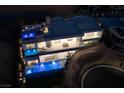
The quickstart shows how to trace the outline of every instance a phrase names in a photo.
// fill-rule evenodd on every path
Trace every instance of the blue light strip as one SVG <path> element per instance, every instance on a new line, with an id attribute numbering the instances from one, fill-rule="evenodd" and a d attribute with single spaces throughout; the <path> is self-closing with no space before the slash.
<path id="1" fill-rule="evenodd" d="M 29 74 L 40 72 L 48 71 L 52 70 L 56 70 L 64 68 L 62 66 L 62 62 L 58 60 L 55 61 L 43 62 L 39 64 L 40 63 L 35 64 L 31 67 L 26 67 L 25 70 L 26 75 Z"/>
<path id="2" fill-rule="evenodd" d="M 36 55 L 38 53 L 37 49 L 33 48 L 35 49 L 30 49 L 24 50 L 25 57 L 26 56 Z"/>

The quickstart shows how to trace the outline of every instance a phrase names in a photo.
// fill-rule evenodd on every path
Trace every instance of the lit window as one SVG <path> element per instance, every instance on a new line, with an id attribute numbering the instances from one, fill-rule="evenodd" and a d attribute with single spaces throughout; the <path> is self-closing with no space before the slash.
<path id="1" fill-rule="evenodd" d="M 30 60 L 32 61 L 27 61 L 28 65 L 30 65 L 38 63 L 38 60 Z"/>
<path id="2" fill-rule="evenodd" d="M 26 44 L 26 48 L 29 49 L 35 48 L 35 44 Z"/>
<path id="3" fill-rule="evenodd" d="M 93 32 L 85 33 L 83 37 L 82 38 L 83 40 L 88 39 L 100 38 L 102 33 L 101 31 L 99 32 Z"/>
<path id="4" fill-rule="evenodd" d="M 38 45 L 38 51 L 46 51 L 46 42 L 39 42 Z"/>

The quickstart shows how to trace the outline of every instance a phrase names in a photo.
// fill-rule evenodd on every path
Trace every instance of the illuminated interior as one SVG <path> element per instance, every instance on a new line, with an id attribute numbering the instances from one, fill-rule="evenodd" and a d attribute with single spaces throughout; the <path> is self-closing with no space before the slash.
<path id="1" fill-rule="evenodd" d="M 84 33 L 84 37 L 83 35 L 81 39 L 81 37 L 77 37 L 69 38 L 61 39 L 46 41 L 35 43 L 29 44 L 25 44 L 24 51 L 25 56 L 30 56 L 38 54 L 40 52 L 47 52 L 61 50 L 66 49 L 77 48 L 92 44 L 92 43 L 96 42 L 95 40 L 83 41 L 84 40 L 93 39 L 100 38 L 102 33 L 103 32 L 98 31 L 100 32 L 94 32 Z"/>
<path id="2" fill-rule="evenodd" d="M 28 66 L 26 66 L 26 72 L 24 73 L 29 74 L 31 73 L 29 72 L 34 73 L 39 72 L 52 70 L 57 69 L 62 69 L 64 66 L 68 58 L 72 56 L 75 52 L 75 50 L 71 51 L 70 51 L 58 53 L 51 54 L 39 56 L 40 63 L 39 61 L 38 63 L 38 59 L 27 61 Z"/>
<path id="3" fill-rule="evenodd" d="M 26 56 L 29 56 L 37 54 L 39 52 L 47 52 L 59 50 L 68 49 L 82 47 L 90 43 L 91 43 L 95 42 L 92 40 L 86 41 L 82 41 L 84 40 L 91 39 L 100 38 L 102 33 L 103 32 L 88 32 L 90 33 L 85 33 L 83 37 L 82 35 L 82 39 L 81 37 L 77 37 L 62 39 L 52 40 L 48 41 L 40 42 L 33 44 L 27 44 L 25 45 L 25 49 L 26 49 L 24 53 Z M 36 46 L 37 43 L 37 48 Z"/>
<path id="4" fill-rule="evenodd" d="M 30 49 L 35 48 L 35 44 L 34 43 L 32 44 L 26 44 L 26 49 Z"/>
<path id="5" fill-rule="evenodd" d="M 40 62 L 45 62 L 49 61 L 58 60 L 68 59 L 68 57 L 71 57 L 75 52 L 75 50 L 71 51 L 69 51 L 57 53 L 55 53 L 47 55 L 43 55 L 39 56 Z"/>
<path id="6" fill-rule="evenodd" d="M 39 63 L 38 59 L 33 60 L 27 61 L 28 66 L 32 66 L 31 65 Z"/>
<path id="7" fill-rule="evenodd" d="M 102 33 L 103 32 L 99 31 L 97 32 L 92 32 L 84 33 L 84 36 L 82 36 L 83 41 L 84 40 L 89 39 L 100 38 Z"/>
<path id="8" fill-rule="evenodd" d="M 68 37 L 64 38 L 64 36 L 60 38 L 59 39 L 55 37 L 53 41 L 53 39 L 48 41 L 47 39 L 45 42 L 44 37 L 50 34 L 50 31 L 48 31 L 48 27 L 47 26 L 44 30 L 44 33 L 42 33 L 42 38 L 38 37 L 41 35 L 36 35 L 36 32 L 30 32 L 25 30 L 28 30 L 33 29 L 35 31 L 41 31 L 42 26 L 35 27 L 35 30 L 33 25 L 30 29 L 26 27 L 24 32 L 23 33 L 21 37 L 22 38 L 22 42 L 28 40 L 29 40 L 28 44 L 26 43 L 22 44 L 22 48 L 24 56 L 23 61 L 25 62 L 23 62 L 25 66 L 25 73 L 26 75 L 34 73 L 42 72 L 47 71 L 60 69 L 64 68 L 64 66 L 68 59 L 74 54 L 77 49 L 87 46 L 91 45 L 93 43 L 98 42 L 98 38 L 100 38 L 102 33 L 102 31 L 99 31 L 83 32 L 74 37 L 68 35 Z M 34 40 L 36 40 L 36 42 L 31 42 Z M 36 39 L 41 39 L 37 41 Z M 46 33 L 48 34 L 45 34 Z"/>
<path id="9" fill-rule="evenodd" d="M 52 40 L 48 42 L 40 42 L 38 43 L 38 47 L 39 51 L 51 51 L 60 50 L 74 48 L 83 46 L 83 44 L 81 40 L 78 39 L 81 37 L 74 37 L 72 38 L 60 39 L 56 40 Z"/>

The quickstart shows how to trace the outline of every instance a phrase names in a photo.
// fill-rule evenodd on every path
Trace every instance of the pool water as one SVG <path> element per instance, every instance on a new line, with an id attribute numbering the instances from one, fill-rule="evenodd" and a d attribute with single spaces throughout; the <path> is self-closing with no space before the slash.
<path id="1" fill-rule="evenodd" d="M 39 63 L 32 65 L 31 67 L 27 66 L 25 69 L 25 74 L 30 74 L 40 72 L 53 70 L 62 69 L 63 67 L 62 62 L 59 60 L 55 60 L 57 61 L 52 61 Z"/>

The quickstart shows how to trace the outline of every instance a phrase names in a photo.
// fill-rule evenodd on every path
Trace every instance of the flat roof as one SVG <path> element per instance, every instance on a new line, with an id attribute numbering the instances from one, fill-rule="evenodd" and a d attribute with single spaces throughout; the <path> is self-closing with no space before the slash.
<path id="1" fill-rule="evenodd" d="M 48 28 L 49 32 L 45 34 L 41 33 L 38 35 L 41 35 L 42 40 L 46 41 L 48 40 L 52 40 L 59 39 L 68 38 L 82 36 L 84 35 L 84 33 L 88 32 L 101 31 L 101 29 L 98 25 L 96 20 L 92 17 L 86 16 L 74 16 L 66 18 L 60 17 L 60 16 L 58 17 L 54 17 L 51 19 L 51 23 Z M 33 27 L 35 28 L 29 27 L 31 29 L 27 29 L 27 31 L 21 33 L 24 34 L 30 32 L 36 32 L 36 34 L 39 29 L 39 32 L 42 28 L 42 26 L 41 25 L 37 25 L 35 26 Z M 28 40 L 23 40 L 26 41 L 30 41 Z"/>
<path id="2" fill-rule="evenodd" d="M 83 32 L 73 23 L 69 22 L 65 22 L 64 20 L 59 19 L 55 21 L 50 24 L 49 29 L 48 27 L 49 32 L 50 33 L 46 34 L 43 35 L 44 39 L 49 39 L 60 38 L 71 37 L 69 36 L 73 37 L 76 36 L 83 35 Z"/>
<path id="3" fill-rule="evenodd" d="M 122 26 L 122 24 L 117 17 L 101 17 L 99 18 L 98 19 L 98 20 L 104 27 L 109 28 L 114 28 Z"/>
<path id="4" fill-rule="evenodd" d="M 74 25 L 77 25 L 79 29 L 83 31 L 83 32 L 87 32 L 90 31 L 91 32 L 92 31 L 101 30 L 97 23 L 97 20 L 96 22 L 95 18 L 87 16 L 73 16 L 75 17 L 71 17 L 67 20 L 74 23 L 76 24 Z"/>
<path id="5" fill-rule="evenodd" d="M 87 32 L 99 31 L 101 30 L 96 21 L 94 18 L 86 16 L 73 16 L 75 17 L 70 17 L 67 19 L 62 18 L 64 17 L 57 17 L 53 18 L 53 19 L 49 27 L 49 32 L 50 33 L 46 34 L 43 35 L 44 39 L 51 39 L 64 38 L 68 37 L 81 36 L 82 34 L 82 37 L 84 33 Z"/>

